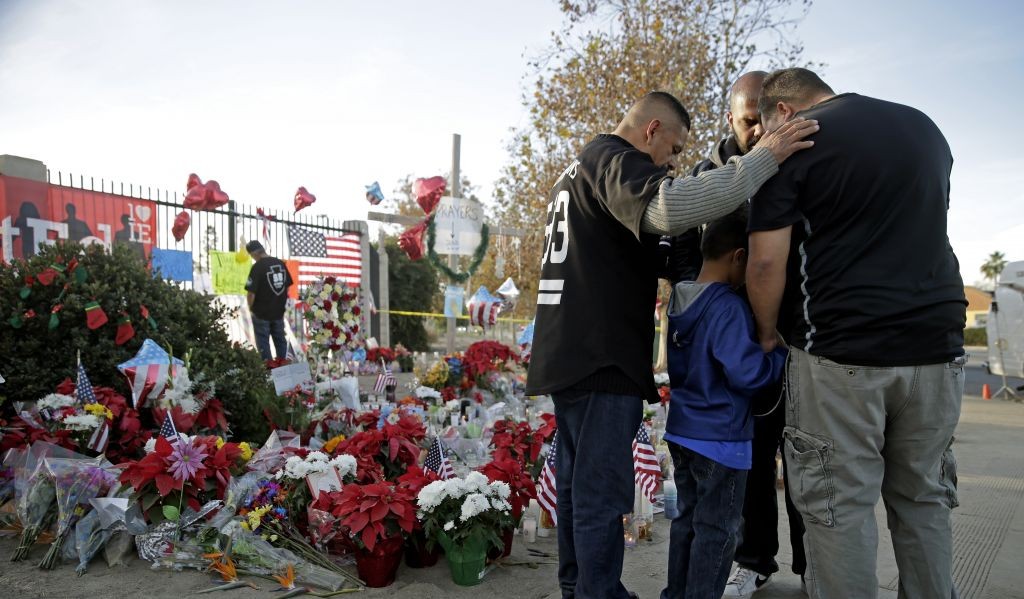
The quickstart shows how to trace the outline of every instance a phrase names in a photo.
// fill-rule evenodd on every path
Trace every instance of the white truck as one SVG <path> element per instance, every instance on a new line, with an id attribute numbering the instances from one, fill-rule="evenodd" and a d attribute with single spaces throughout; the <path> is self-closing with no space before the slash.
<path id="1" fill-rule="evenodd" d="M 986 323 L 988 342 L 988 367 L 991 374 L 1015 377 L 1024 377 L 1024 260 L 1007 263 L 1000 276 Z"/>

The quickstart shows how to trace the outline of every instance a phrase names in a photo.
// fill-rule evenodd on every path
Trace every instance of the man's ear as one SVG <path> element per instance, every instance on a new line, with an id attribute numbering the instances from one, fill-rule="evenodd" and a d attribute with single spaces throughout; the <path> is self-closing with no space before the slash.
<path id="1" fill-rule="evenodd" d="M 661 123 L 659 119 L 655 119 L 650 121 L 645 132 L 647 141 L 650 142 L 652 141 L 655 131 L 661 127 Z"/>
<path id="2" fill-rule="evenodd" d="M 748 251 L 744 248 L 739 248 L 734 251 L 733 256 L 733 262 L 738 265 L 742 266 L 746 265 L 748 256 Z"/>

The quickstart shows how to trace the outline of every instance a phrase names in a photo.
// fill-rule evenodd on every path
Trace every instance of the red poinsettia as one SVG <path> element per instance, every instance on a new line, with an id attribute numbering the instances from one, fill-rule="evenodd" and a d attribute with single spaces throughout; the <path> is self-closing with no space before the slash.
<path id="1" fill-rule="evenodd" d="M 189 455 L 189 461 L 199 463 L 197 468 L 176 477 L 174 467 L 180 460 L 175 452 L 175 447 L 163 437 L 158 437 L 153 452 L 138 460 L 124 463 L 120 481 L 131 485 L 137 496 L 143 499 L 143 508 L 147 509 L 176 490 L 183 493 L 189 506 L 198 510 L 201 504 L 198 497 L 199 491 L 205 482 L 207 471 L 202 464 L 206 457 L 205 453 L 199 458 Z M 158 497 L 151 497 L 154 489 Z"/>
<path id="2" fill-rule="evenodd" d="M 534 432 L 527 422 L 513 422 L 509 420 L 500 420 L 495 422 L 491 444 L 494 448 L 492 455 L 497 460 L 504 460 L 509 459 L 519 462 L 524 468 L 537 462 L 546 436 L 540 431 Z"/>
<path id="3" fill-rule="evenodd" d="M 80 450 L 77 442 L 73 435 L 73 431 L 67 430 L 57 430 L 51 433 L 48 429 L 38 427 L 15 415 L 8 422 L 0 418 L 0 426 L 3 430 L 3 434 L 0 438 L 0 454 L 6 453 L 7 450 L 15 448 L 24 448 L 39 441 L 46 442 L 76 451 Z"/>
<path id="4" fill-rule="evenodd" d="M 482 374 L 500 369 L 509 361 L 518 362 L 518 356 L 507 346 L 495 341 L 486 340 L 476 342 L 469 346 L 461 358 L 468 379 L 472 381 Z"/>
<path id="5" fill-rule="evenodd" d="M 146 442 L 151 438 L 152 433 L 143 428 L 139 412 L 133 408 L 125 397 L 112 388 L 101 386 L 94 386 L 93 391 L 97 402 L 103 405 L 110 410 L 114 418 L 111 425 L 110 436 L 105 454 L 112 463 L 117 463 L 126 458 L 133 458 L 139 455 Z M 70 378 L 66 378 L 56 389 L 57 393 L 74 396 L 75 384 Z"/>
<path id="6" fill-rule="evenodd" d="M 382 360 L 386 363 L 392 363 L 396 358 L 396 353 L 391 348 L 385 347 L 378 347 L 367 350 L 367 361 L 375 363 L 379 362 Z"/>
<path id="7" fill-rule="evenodd" d="M 401 475 L 396 482 L 401 488 L 405 489 L 411 493 L 413 497 L 416 497 L 421 489 L 431 482 L 441 480 L 439 476 L 435 471 L 428 469 L 423 469 L 415 465 L 409 467 L 405 474 Z"/>
<path id="8" fill-rule="evenodd" d="M 386 554 L 403 543 L 405 536 L 412 533 L 416 525 L 416 510 L 412 495 L 406 490 L 391 483 L 381 482 L 363 485 L 349 484 L 340 492 L 322 493 L 314 504 L 314 508 L 329 512 L 339 519 L 342 528 L 358 547 L 372 554 Z"/>
<path id="9" fill-rule="evenodd" d="M 521 515 L 525 506 L 529 505 L 529 499 L 537 499 L 535 483 L 529 473 L 525 471 L 520 463 L 513 459 L 500 459 L 496 458 L 487 464 L 480 468 L 480 472 L 486 475 L 490 481 L 502 481 L 509 484 L 511 491 L 509 501 L 512 506 L 512 515 L 517 521 Z"/>

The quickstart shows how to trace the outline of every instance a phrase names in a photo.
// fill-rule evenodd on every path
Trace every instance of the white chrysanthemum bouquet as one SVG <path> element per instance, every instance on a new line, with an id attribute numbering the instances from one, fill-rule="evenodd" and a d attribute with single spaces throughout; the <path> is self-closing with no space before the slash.
<path id="1" fill-rule="evenodd" d="M 514 526 L 509 499 L 511 491 L 507 483 L 488 481 L 487 477 L 478 472 L 473 472 L 464 478 L 454 478 L 432 482 L 422 488 L 418 495 L 418 516 L 428 539 L 440 543 L 448 553 L 454 548 L 485 550 L 502 547 L 501 531 Z"/>

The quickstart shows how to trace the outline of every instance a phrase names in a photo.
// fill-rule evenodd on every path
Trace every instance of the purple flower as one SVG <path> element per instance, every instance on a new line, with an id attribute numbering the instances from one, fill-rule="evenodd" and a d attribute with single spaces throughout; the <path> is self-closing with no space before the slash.
<path id="1" fill-rule="evenodd" d="M 208 456 L 202 448 L 193 446 L 192 442 L 179 441 L 174 447 L 168 459 L 170 463 L 170 472 L 175 479 L 183 481 L 192 478 L 201 467 L 203 460 Z"/>

